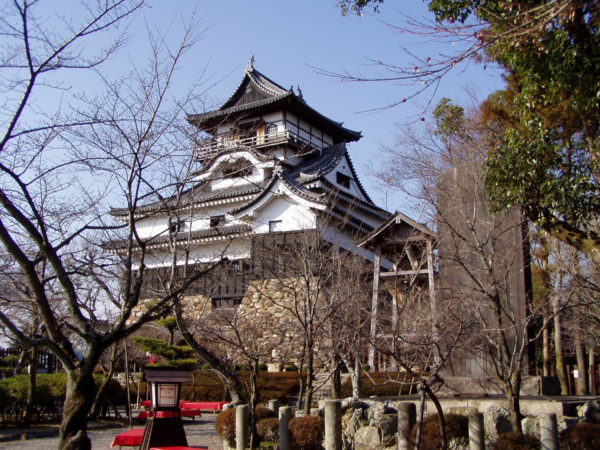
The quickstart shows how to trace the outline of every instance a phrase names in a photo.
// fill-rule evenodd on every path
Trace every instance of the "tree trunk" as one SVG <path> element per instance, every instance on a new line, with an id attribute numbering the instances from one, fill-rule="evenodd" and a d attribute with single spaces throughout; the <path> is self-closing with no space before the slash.
<path id="1" fill-rule="evenodd" d="M 560 382 L 562 395 L 568 395 L 569 393 L 567 382 L 566 369 L 564 362 L 564 354 L 562 342 L 561 313 L 559 312 L 560 306 L 559 297 L 556 293 L 552 293 L 552 305 L 554 316 L 554 335 L 555 357 L 555 362 L 556 372 Z"/>
<path id="2" fill-rule="evenodd" d="M 98 418 L 102 404 L 102 400 L 107 387 L 113 375 L 115 367 L 115 361 L 117 354 L 117 349 L 118 347 L 116 343 L 111 350 L 111 354 L 108 371 L 104 374 L 104 378 L 101 383 L 97 392 L 92 406 L 91 411 L 89 416 L 90 420 L 95 420 Z M 126 379 L 126 383 L 130 382 Z"/>
<path id="3" fill-rule="evenodd" d="M 445 417 L 443 411 L 443 409 L 437 397 L 431 390 L 428 385 L 426 387 L 426 392 L 429 397 L 434 404 L 436 408 L 438 414 L 439 426 L 440 434 L 442 442 L 442 450 L 448 450 L 448 439 L 446 431 Z"/>
<path id="4" fill-rule="evenodd" d="M 250 385 L 250 449 L 257 448 L 259 444 L 257 431 L 256 424 L 256 408 L 258 404 L 258 397 L 257 380 L 259 371 L 258 366 L 259 362 L 257 361 L 251 362 Z"/>
<path id="5" fill-rule="evenodd" d="M 313 346 L 308 346 L 307 364 L 306 383 L 306 391 L 304 409 L 305 414 L 309 416 L 312 402 L 313 393 L 314 385 L 313 387 L 314 369 L 314 363 Z"/>
<path id="6" fill-rule="evenodd" d="M 25 415 L 23 419 L 23 427 L 28 427 L 31 425 L 31 421 L 33 413 L 35 401 L 35 396 L 37 376 L 37 370 L 38 366 L 37 364 L 38 352 L 36 347 L 32 347 L 28 356 L 29 362 L 28 366 L 29 382 L 27 396 L 27 400 L 25 412 Z"/>
<path id="7" fill-rule="evenodd" d="M 361 365 L 360 358 L 357 354 L 354 359 L 354 367 L 351 372 L 352 384 L 352 398 L 360 398 L 361 392 L 361 374 L 362 370 Z"/>
<path id="8" fill-rule="evenodd" d="M 544 308 L 544 327 L 542 333 L 542 340 L 543 362 L 543 376 L 551 376 L 551 333 L 549 320 L 547 316 L 548 316 L 547 308 Z"/>
<path id="9" fill-rule="evenodd" d="M 591 395 L 597 395 L 596 380 L 595 373 L 596 369 L 595 362 L 595 347 L 591 346 L 588 349 L 588 356 L 589 360 L 588 364 L 589 380 L 589 387 Z"/>
<path id="10" fill-rule="evenodd" d="M 340 364 L 336 364 L 334 371 L 333 371 L 331 383 L 332 383 L 332 398 L 335 399 L 341 399 L 341 387 L 342 389 L 341 382 Z"/>
<path id="11" fill-rule="evenodd" d="M 584 345 L 582 340 L 581 331 L 578 324 L 576 324 L 575 333 L 575 346 L 577 363 L 578 375 L 576 379 L 577 391 L 577 395 L 588 395 L 589 392 L 588 387 L 585 366 L 586 366 L 586 362 Z"/>
<path id="12" fill-rule="evenodd" d="M 425 386 L 421 385 L 420 388 L 420 396 L 419 411 L 417 419 L 416 440 L 415 446 L 415 450 L 419 450 L 421 445 L 422 438 L 423 424 L 425 406 L 426 396 Z"/>
<path id="13" fill-rule="evenodd" d="M 66 395 L 63 411 L 63 417 L 60 429 L 60 434 L 59 449 L 64 450 L 91 450 L 91 442 L 87 434 L 87 417 L 93 404 L 95 387 L 93 375 L 93 368 L 95 364 L 90 364 L 67 372 Z"/>
<path id="14" fill-rule="evenodd" d="M 513 432 L 522 433 L 522 428 L 521 421 L 523 417 L 520 408 L 521 373 L 519 369 L 515 374 L 509 385 L 505 386 L 505 394 L 509 402 L 508 409 Z"/>

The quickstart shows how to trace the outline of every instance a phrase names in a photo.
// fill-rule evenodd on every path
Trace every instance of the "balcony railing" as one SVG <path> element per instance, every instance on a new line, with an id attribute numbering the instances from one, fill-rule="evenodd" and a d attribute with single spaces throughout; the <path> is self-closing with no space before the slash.
<path id="1" fill-rule="evenodd" d="M 237 147 L 244 147 L 259 148 L 283 144 L 293 144 L 300 147 L 304 147 L 321 148 L 321 146 L 311 142 L 288 130 L 273 133 L 255 136 L 239 139 L 226 139 L 218 141 L 212 140 L 208 140 L 200 144 L 195 151 L 196 158 L 201 160 L 213 157 L 220 153 L 230 150 Z"/>

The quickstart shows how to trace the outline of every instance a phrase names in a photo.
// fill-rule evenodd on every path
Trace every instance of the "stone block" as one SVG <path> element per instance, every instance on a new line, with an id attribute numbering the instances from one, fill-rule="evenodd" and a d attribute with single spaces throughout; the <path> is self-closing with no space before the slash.
<path id="1" fill-rule="evenodd" d="M 591 423 L 600 423 L 600 402 L 597 400 L 593 400 L 585 403 L 577 408 L 577 415 L 580 421 L 583 421 Z"/>
<path id="2" fill-rule="evenodd" d="M 381 446 L 381 442 L 379 430 L 375 427 L 371 426 L 366 426 L 358 429 L 354 437 L 354 450 L 371 450 L 379 448 Z"/>
<path id="3" fill-rule="evenodd" d="M 508 410 L 505 408 L 493 405 L 487 408 L 484 412 L 484 427 L 486 438 L 495 441 L 500 434 L 513 431 L 510 421 L 510 416 Z"/>

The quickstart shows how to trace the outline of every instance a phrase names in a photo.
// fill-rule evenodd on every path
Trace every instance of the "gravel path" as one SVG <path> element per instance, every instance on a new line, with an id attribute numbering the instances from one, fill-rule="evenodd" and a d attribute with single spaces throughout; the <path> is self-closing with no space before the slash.
<path id="1" fill-rule="evenodd" d="M 210 450 L 221 450 L 223 447 L 222 442 L 215 436 L 214 427 L 215 414 L 203 413 L 202 418 L 194 421 L 184 420 L 184 427 L 188 441 L 188 445 L 193 446 L 208 446 Z M 49 450 L 56 449 L 58 445 L 58 437 L 51 438 L 42 438 L 20 441 L 0 442 L 0 449 L 39 450 Z M 88 433 L 92 441 L 92 449 L 109 449 L 114 436 L 128 428 L 109 428 L 111 429 L 93 430 Z M 124 450 L 130 450 L 134 447 L 123 447 Z"/>

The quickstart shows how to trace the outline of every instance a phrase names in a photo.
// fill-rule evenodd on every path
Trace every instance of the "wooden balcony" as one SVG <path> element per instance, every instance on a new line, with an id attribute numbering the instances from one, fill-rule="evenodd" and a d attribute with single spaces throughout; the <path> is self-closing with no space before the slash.
<path id="1" fill-rule="evenodd" d="M 322 146 L 312 143 L 289 130 L 285 130 L 274 133 L 254 136 L 240 139 L 223 140 L 217 141 L 213 139 L 202 142 L 195 150 L 195 157 L 199 160 L 203 160 L 211 158 L 219 154 L 238 147 L 249 147 L 255 149 L 284 144 L 291 145 L 301 148 L 322 148 Z"/>

